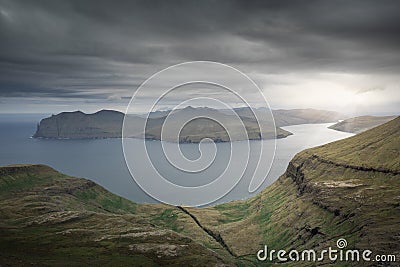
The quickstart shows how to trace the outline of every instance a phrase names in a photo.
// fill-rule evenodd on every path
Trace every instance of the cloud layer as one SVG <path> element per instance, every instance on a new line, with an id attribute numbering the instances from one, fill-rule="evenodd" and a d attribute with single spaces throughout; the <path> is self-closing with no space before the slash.
<path id="1" fill-rule="evenodd" d="M 43 105 L 48 101 L 67 103 L 73 107 L 78 103 L 89 102 L 106 103 L 123 104 L 138 86 L 150 75 L 172 64 L 194 60 L 208 60 L 222 62 L 241 69 L 262 85 L 270 96 L 295 94 L 300 90 L 314 90 L 312 82 L 331 81 L 336 84 L 357 94 L 377 93 L 382 98 L 390 92 L 395 93 L 398 100 L 399 81 L 396 77 L 400 69 L 400 3 L 396 1 L 196 1 L 10 1 L 0 0 L 0 99 L 8 99 L 16 105 L 28 100 L 40 100 Z M 288 104 L 281 99 L 273 99 L 273 105 L 280 107 L 296 105 L 296 102 Z M 389 110 L 395 110 L 393 96 L 381 105 L 387 105 Z M 326 80 L 325 74 L 336 74 L 336 79 Z M 373 77 L 374 84 L 360 77 Z M 310 87 L 300 83 L 297 91 L 295 85 L 306 80 Z M 355 75 L 350 83 L 347 75 Z M 318 90 L 334 90 L 330 86 Z"/>

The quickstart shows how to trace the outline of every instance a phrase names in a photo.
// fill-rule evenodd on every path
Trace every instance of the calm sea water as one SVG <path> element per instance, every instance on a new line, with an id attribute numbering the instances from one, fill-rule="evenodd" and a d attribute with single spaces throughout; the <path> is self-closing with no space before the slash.
<path id="1" fill-rule="evenodd" d="M 131 177 L 125 163 L 122 148 L 121 139 L 64 140 L 33 139 L 31 137 L 35 131 L 37 122 L 48 114 L 20 115 L 2 115 L 0 117 L 0 165 L 23 163 L 38 163 L 48 165 L 63 173 L 73 176 L 87 178 L 101 185 L 110 191 L 136 202 L 144 202 L 153 203 L 157 202 L 140 189 Z M 308 124 L 304 125 L 287 126 L 283 128 L 295 134 L 286 138 L 277 140 L 277 146 L 276 155 L 271 169 L 265 182 L 255 193 L 249 194 L 247 189 L 252 175 L 245 174 L 237 186 L 228 194 L 215 203 L 220 203 L 250 197 L 269 185 L 283 174 L 289 162 L 295 154 L 305 149 L 348 137 L 353 135 L 326 128 L 332 124 Z M 214 164 L 205 172 L 190 176 L 186 173 L 178 171 L 167 162 L 160 151 L 160 141 L 148 141 L 147 147 L 152 156 L 152 160 L 156 162 L 158 171 L 180 185 L 197 185 L 209 182 L 221 173 L 226 165 L 230 149 L 229 143 L 217 143 L 218 152 Z M 184 144 L 181 149 L 188 158 L 194 159 L 199 157 L 198 144 Z M 270 140 L 263 141 L 251 141 L 250 146 L 260 146 L 260 142 L 273 142 Z M 131 144 L 135 147 L 135 143 L 141 140 L 132 140 Z M 205 150 L 213 144 L 204 144 Z"/>

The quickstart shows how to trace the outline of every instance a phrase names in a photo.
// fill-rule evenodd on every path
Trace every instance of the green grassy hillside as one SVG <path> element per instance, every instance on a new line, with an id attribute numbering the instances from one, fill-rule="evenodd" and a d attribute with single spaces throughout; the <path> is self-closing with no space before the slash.
<path id="1" fill-rule="evenodd" d="M 284 175 L 276 182 L 254 198 L 244 201 L 233 202 L 205 209 L 190 209 L 206 226 L 219 232 L 226 242 L 239 257 L 248 259 L 258 266 L 255 254 L 265 244 L 274 249 L 314 249 L 320 251 L 330 246 L 335 247 L 337 238 L 345 238 L 348 242 L 348 248 L 369 249 L 376 254 L 395 254 L 399 262 L 400 255 L 400 117 L 385 124 L 356 136 L 304 151 L 295 156 Z M 312 263 L 295 262 L 282 264 L 292 266 L 313 266 Z M 358 266 L 369 266 L 364 262 L 351 264 Z M 334 266 L 348 266 L 348 264 L 336 262 Z M 370 265 L 378 265 L 375 261 Z"/>
<path id="2" fill-rule="evenodd" d="M 256 252 L 267 244 L 269 248 L 290 250 L 314 249 L 318 251 L 336 246 L 336 240 L 343 237 L 348 241 L 348 249 L 372 250 L 374 254 L 394 254 L 400 261 L 400 117 L 385 124 L 352 137 L 300 152 L 290 163 L 285 173 L 272 185 L 253 198 L 205 208 L 188 208 L 157 205 L 136 204 L 114 195 L 90 181 L 63 175 L 46 166 L 36 165 L 9 166 L 0 168 L 0 265 L 98 265 L 147 266 L 160 265 L 183 266 L 268 266 L 277 264 L 281 266 L 317 266 L 312 262 L 257 262 Z M 339 266 L 398 266 L 398 261 L 392 265 L 376 262 L 353 262 L 330 262 L 326 260 L 320 264 Z"/>
<path id="3" fill-rule="evenodd" d="M 61 174 L 46 166 L 40 165 L 14 165 L 0 168 L 0 266 L 24 266 L 28 265 L 53 266 L 91 266 L 95 265 L 118 266 L 194 266 L 233 265 L 233 257 L 217 242 L 198 227 L 189 216 L 176 208 L 164 205 L 139 205 L 112 194 L 89 180 L 71 177 Z"/>

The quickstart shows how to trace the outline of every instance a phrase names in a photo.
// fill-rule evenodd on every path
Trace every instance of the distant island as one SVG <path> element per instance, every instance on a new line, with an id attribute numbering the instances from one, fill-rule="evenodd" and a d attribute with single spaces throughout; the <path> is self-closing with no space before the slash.
<path id="1" fill-rule="evenodd" d="M 179 142 L 184 143 L 197 143 L 205 138 L 209 138 L 216 142 L 220 142 L 237 141 L 242 140 L 231 140 L 223 127 L 214 121 L 206 118 L 209 117 L 218 118 L 224 121 L 228 121 L 232 130 L 239 127 L 242 122 L 247 130 L 248 140 L 254 140 L 280 138 L 284 138 L 292 134 L 291 133 L 279 127 L 290 125 L 312 123 L 323 123 L 334 122 L 343 116 L 338 113 L 330 111 L 307 109 L 281 110 L 273 110 L 276 127 L 274 130 L 272 122 L 259 121 L 266 124 L 266 129 L 262 132 L 250 108 L 238 108 L 234 110 L 241 120 L 239 121 L 227 111 L 204 107 L 195 108 L 190 106 L 185 108 L 173 111 L 176 119 L 169 123 L 176 123 L 178 127 L 181 120 L 189 115 L 202 114 L 201 118 L 194 119 L 185 125 L 180 133 Z M 33 137 L 38 138 L 69 139 L 100 138 L 122 138 L 122 126 L 124 118 L 124 113 L 118 111 L 108 110 L 102 110 L 92 114 L 86 114 L 80 111 L 70 112 L 63 112 L 41 120 Z M 150 113 L 148 118 L 145 132 L 137 126 L 144 125 L 147 116 L 139 115 L 129 115 L 129 137 L 136 138 L 143 138 L 151 140 L 161 140 L 161 130 L 164 122 L 171 111 L 157 111 Z M 163 140 L 172 141 L 176 141 L 173 136 L 166 135 Z M 259 115 L 264 111 L 259 109 L 254 109 L 255 113 Z"/>
<path id="2" fill-rule="evenodd" d="M 372 250 L 375 255 L 393 255 L 399 259 L 400 244 L 398 234 L 400 230 L 400 163 L 398 159 L 400 151 L 400 117 L 385 124 L 349 138 L 302 151 L 293 158 L 284 174 L 274 183 L 252 198 L 225 203 L 205 208 L 193 208 L 160 204 L 138 204 L 115 195 L 89 180 L 67 176 L 43 165 L 11 165 L 0 168 L 0 175 L 1 251 L 0 264 L 5 266 L 52 265 L 74 266 L 83 265 L 113 265 L 126 266 L 134 264 L 140 266 L 260 266 L 256 253 L 266 244 L 272 248 L 321 251 L 329 247 L 336 247 L 336 241 L 340 238 L 347 240 L 349 249 L 359 251 Z M 299 261 L 288 261 L 284 266 L 309 266 L 308 262 L 299 265 Z M 325 256 L 319 265 L 332 266 L 333 262 Z M 365 262 L 355 261 L 356 266 L 368 266 Z"/>
<path id="3" fill-rule="evenodd" d="M 72 139 L 85 138 L 120 138 L 124 114 L 118 111 L 106 110 L 102 110 L 92 114 L 86 114 L 80 111 L 70 112 L 63 112 L 41 120 L 33 137 L 38 138 L 50 138 L 59 139 L 68 138 Z"/>
<path id="4" fill-rule="evenodd" d="M 350 118 L 339 122 L 329 127 L 328 128 L 340 131 L 354 133 L 360 133 L 385 123 L 396 118 L 398 116 L 360 116 L 358 117 Z"/>

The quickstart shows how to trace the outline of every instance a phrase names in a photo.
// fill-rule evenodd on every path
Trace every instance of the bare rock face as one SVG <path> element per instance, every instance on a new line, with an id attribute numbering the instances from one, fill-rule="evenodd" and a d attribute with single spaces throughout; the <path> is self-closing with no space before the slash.
<path id="1" fill-rule="evenodd" d="M 262 110 L 245 108 L 238 108 L 234 110 L 240 118 L 239 120 L 226 110 L 218 110 L 210 108 L 199 108 L 187 107 L 176 111 L 152 112 L 147 119 L 143 116 L 130 115 L 126 123 L 129 127 L 129 135 L 125 137 L 143 138 L 154 140 L 161 140 L 161 130 L 168 115 L 174 114 L 174 119 L 168 122 L 181 128 L 180 123 L 188 117 L 201 115 L 202 117 L 189 122 L 183 127 L 178 140 L 181 143 L 198 143 L 205 138 L 209 138 L 216 142 L 226 142 L 233 141 L 284 138 L 292 134 L 284 130 L 280 126 L 309 123 L 323 123 L 335 121 L 342 116 L 336 112 L 308 109 L 284 110 L 273 110 L 275 123 L 271 118 L 267 121 L 263 120 L 266 111 Z M 38 138 L 72 139 L 87 138 L 121 138 L 124 114 L 118 111 L 102 110 L 92 114 L 86 114 L 80 111 L 72 112 L 64 112 L 41 120 L 33 137 Z M 226 126 L 234 132 L 238 132 L 243 123 L 247 132 L 247 136 L 231 140 L 224 126 Z M 168 134 L 162 140 L 176 142 L 176 137 Z M 226 122 L 226 125 L 219 125 L 216 121 L 206 118 L 212 118 Z M 146 119 L 146 129 L 144 133 L 140 125 L 144 125 Z M 259 123 L 263 125 L 261 131 Z"/>
<path id="2" fill-rule="evenodd" d="M 259 266 L 255 253 L 265 245 L 273 249 L 313 249 L 317 251 L 336 246 L 337 238 L 345 238 L 350 249 L 369 250 L 381 255 L 391 254 L 400 257 L 400 143 L 400 117 L 387 123 L 349 138 L 302 151 L 294 157 L 284 174 L 277 181 L 253 198 L 204 208 L 186 208 L 157 204 L 137 204 L 112 194 L 103 188 L 84 179 L 69 177 L 42 165 L 14 165 L 0 168 L 0 240 L 2 247 L 0 265 L 102 265 L 109 264 L 123 266 L 135 264 L 146 266 Z M 354 266 L 392 266 L 374 262 L 356 262 Z M 309 266 L 309 262 L 301 263 L 296 261 L 283 263 L 289 266 Z M 328 259 L 320 264 L 332 265 Z"/>
<path id="3" fill-rule="evenodd" d="M 209 108 L 196 108 L 189 107 L 172 112 L 175 118 L 167 122 L 177 128 L 181 127 L 180 123 L 186 118 L 192 116 L 201 115 L 202 117 L 190 121 L 183 127 L 178 139 L 173 135 L 168 133 L 163 137 L 165 141 L 185 143 L 198 143 L 205 138 L 209 138 L 216 142 L 227 142 L 232 141 L 269 139 L 286 137 L 292 134 L 280 128 L 276 128 L 272 120 L 269 122 L 262 121 L 265 129 L 262 132 L 259 125 L 254 117 L 241 116 L 239 120 L 233 116 L 218 110 Z M 71 139 L 90 138 L 121 138 L 124 118 L 124 114 L 120 112 L 108 110 L 103 110 L 92 114 L 86 114 L 80 111 L 72 112 L 64 112 L 41 120 L 33 137 L 38 138 Z M 158 114 L 150 114 L 149 118 L 133 115 L 129 115 L 125 123 L 129 133 L 124 137 L 143 138 L 154 140 L 161 140 L 161 132 L 165 121 L 171 112 L 162 113 L 154 112 Z M 207 118 L 215 118 L 226 123 L 231 131 L 230 134 L 237 132 L 244 125 L 247 135 L 231 140 L 225 128 L 213 120 Z M 146 123 L 146 129 L 144 133 L 142 127 Z"/>
<path id="4" fill-rule="evenodd" d="M 372 250 L 374 254 L 390 254 L 396 256 L 397 261 L 400 257 L 400 176 L 400 117 L 382 125 L 349 138 L 302 151 L 293 158 L 286 171 L 277 181 L 253 198 L 200 209 L 189 208 L 189 212 L 196 215 L 198 223 L 214 233 L 218 232 L 228 247 L 239 257 L 254 255 L 265 244 L 270 249 L 298 250 L 313 249 L 318 252 L 329 247 L 336 247 L 336 241 L 340 238 L 347 239 L 349 249 Z M 350 266 L 398 266 L 397 262 L 388 263 L 359 261 Z M 310 266 L 310 262 L 284 262 L 289 266 Z M 333 265 L 329 260 L 324 260 L 321 265 Z M 255 259 L 253 264 L 257 266 Z"/>
<path id="5" fill-rule="evenodd" d="M 121 137 L 122 133 L 122 125 L 124 114 L 120 112 L 108 110 L 103 110 L 93 114 L 86 114 L 80 111 L 72 112 L 65 112 L 43 119 L 38 126 L 37 130 L 33 137 L 40 138 L 56 138 L 60 139 L 67 138 L 110 138 Z"/>
<path id="6" fill-rule="evenodd" d="M 159 258 L 166 257 L 177 257 L 181 255 L 181 251 L 188 247 L 188 245 L 183 245 L 165 244 L 143 243 L 139 244 L 135 244 L 129 245 L 129 250 L 136 251 L 142 253 L 149 253 L 153 254 L 157 257 Z"/>

